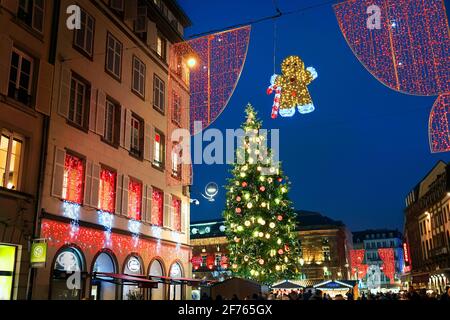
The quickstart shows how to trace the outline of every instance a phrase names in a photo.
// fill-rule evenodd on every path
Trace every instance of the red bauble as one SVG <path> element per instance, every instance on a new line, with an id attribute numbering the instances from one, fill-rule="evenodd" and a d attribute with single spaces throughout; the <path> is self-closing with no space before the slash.
<path id="1" fill-rule="evenodd" d="M 236 199 L 236 201 L 240 202 L 241 201 L 241 197 L 239 196 L 237 196 Z"/>
<path id="2" fill-rule="evenodd" d="M 283 249 L 279 249 L 278 252 L 278 254 L 282 255 L 284 253 Z"/>
<path id="3" fill-rule="evenodd" d="M 258 189 L 262 192 L 264 192 L 266 190 L 264 186 L 262 186 Z"/>
<path id="4" fill-rule="evenodd" d="M 287 252 L 289 252 L 290 248 L 289 245 L 285 244 L 284 246 L 284 250 Z"/>
<path id="5" fill-rule="evenodd" d="M 242 210 L 240 209 L 242 208 L 236 208 L 235 211 L 237 214 L 240 214 Z"/>
<path id="6" fill-rule="evenodd" d="M 243 181 L 245 182 L 242 182 L 242 187 L 244 187 L 244 188 L 248 186 L 247 182 Z"/>
<path id="7" fill-rule="evenodd" d="M 281 183 L 283 179 L 282 178 L 278 178 L 278 182 L 280 182 Z"/>
<path id="8" fill-rule="evenodd" d="M 283 216 L 282 215 L 278 215 L 277 218 L 278 221 L 282 221 L 283 220 Z"/>

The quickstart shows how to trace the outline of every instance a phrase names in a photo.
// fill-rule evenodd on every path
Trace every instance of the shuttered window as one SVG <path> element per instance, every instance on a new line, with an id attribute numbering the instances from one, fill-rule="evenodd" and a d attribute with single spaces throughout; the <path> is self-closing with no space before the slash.
<path id="1" fill-rule="evenodd" d="M 92 16 L 91 16 L 83 9 L 81 9 L 81 28 L 74 31 L 74 46 L 78 49 L 83 53 L 92 58 L 93 52 L 94 34 L 95 22 Z"/>
<path id="2" fill-rule="evenodd" d="M 84 160 L 72 154 L 67 153 L 65 157 L 64 168 L 63 186 L 62 193 L 62 198 L 67 201 L 79 204 L 81 205 L 83 201 L 84 185 Z"/>
<path id="3" fill-rule="evenodd" d="M 121 73 L 122 55 L 123 47 L 122 43 L 109 33 L 108 32 L 107 39 L 107 49 L 105 67 L 110 74 L 117 79 L 121 79 Z"/>

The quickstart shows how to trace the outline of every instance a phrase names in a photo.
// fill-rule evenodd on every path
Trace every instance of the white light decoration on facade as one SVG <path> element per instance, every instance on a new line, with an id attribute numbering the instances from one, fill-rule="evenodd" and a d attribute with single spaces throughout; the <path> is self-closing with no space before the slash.
<path id="1" fill-rule="evenodd" d="M 224 225 L 221 225 L 219 228 L 220 231 L 223 232 L 227 229 L 226 228 Z"/>
<path id="2" fill-rule="evenodd" d="M 79 220 L 80 209 L 80 205 L 75 203 L 64 201 L 63 204 L 63 214 L 64 216 L 77 221 Z"/>
<path id="3" fill-rule="evenodd" d="M 98 218 L 99 224 L 103 226 L 106 230 L 107 232 L 111 232 L 112 227 L 114 218 L 113 214 L 103 211 L 97 211 L 98 213 Z"/>
<path id="4" fill-rule="evenodd" d="M 129 220 L 128 223 L 128 230 L 134 234 L 137 235 L 140 233 L 140 229 L 141 223 L 139 221 L 133 220 Z"/>

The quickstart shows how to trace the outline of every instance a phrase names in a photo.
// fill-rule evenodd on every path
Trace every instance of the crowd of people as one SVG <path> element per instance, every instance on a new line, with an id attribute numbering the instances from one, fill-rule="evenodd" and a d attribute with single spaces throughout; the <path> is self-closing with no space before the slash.
<path id="1" fill-rule="evenodd" d="M 403 291 L 398 293 L 392 292 L 381 292 L 375 293 L 365 292 L 361 292 L 358 297 L 355 297 L 352 292 L 349 292 L 345 295 L 338 294 L 332 297 L 330 295 L 319 290 L 305 289 L 307 290 L 279 290 L 273 291 L 267 294 L 254 294 L 250 296 L 246 296 L 243 300 L 297 300 L 310 301 L 319 300 L 323 301 L 336 300 L 359 300 L 363 301 L 370 300 L 389 300 L 393 301 L 400 300 L 413 300 L 411 301 L 426 300 L 445 301 L 450 302 L 450 285 L 441 295 L 435 291 L 419 290 Z M 200 300 L 214 300 L 218 301 L 227 300 L 220 295 L 217 295 L 215 299 L 213 299 L 204 292 Z M 241 300 L 235 293 L 230 300 Z"/>

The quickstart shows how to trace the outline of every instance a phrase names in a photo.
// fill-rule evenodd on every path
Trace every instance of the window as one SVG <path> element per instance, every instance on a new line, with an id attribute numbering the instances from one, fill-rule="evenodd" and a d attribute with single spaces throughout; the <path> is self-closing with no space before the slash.
<path id="1" fill-rule="evenodd" d="M 111 213 L 115 212 L 116 185 L 117 173 L 111 170 L 102 167 L 100 172 L 99 195 L 99 199 L 98 208 L 103 211 Z"/>
<path id="2" fill-rule="evenodd" d="M 175 92 L 173 92 L 173 109 L 172 118 L 172 122 L 179 126 L 181 125 L 181 97 Z"/>
<path id="3" fill-rule="evenodd" d="M 106 142 L 114 146 L 119 146 L 120 128 L 120 117 L 121 111 L 120 105 L 109 98 L 107 98 L 105 108 L 105 130 L 103 138 Z"/>
<path id="4" fill-rule="evenodd" d="M 145 96 L 145 81 L 146 67 L 144 63 L 136 57 L 133 57 L 133 71 L 132 86 L 132 90 L 140 96 L 143 97 Z"/>
<path id="5" fill-rule="evenodd" d="M 125 11 L 124 10 L 124 0 L 110 0 L 110 7 L 115 10 L 121 12 Z"/>
<path id="6" fill-rule="evenodd" d="M 8 96 L 28 106 L 32 105 L 31 104 L 31 94 L 33 71 L 33 59 L 21 51 L 13 47 L 11 58 L 11 62 L 8 91 Z"/>
<path id="7" fill-rule="evenodd" d="M 88 128 L 88 110 L 90 94 L 90 85 L 84 80 L 77 76 L 72 73 L 70 96 L 68 119 L 71 123 L 83 128 Z"/>
<path id="8" fill-rule="evenodd" d="M 130 153 L 135 156 L 139 158 L 141 158 L 143 154 L 143 121 L 140 119 L 133 115 L 131 118 L 131 134 Z"/>
<path id="9" fill-rule="evenodd" d="M 67 201 L 79 204 L 82 204 L 83 199 L 84 185 L 84 160 L 74 155 L 67 153 L 65 159 L 64 173 L 63 186 L 62 198 Z"/>
<path id="10" fill-rule="evenodd" d="M 74 31 L 74 46 L 78 49 L 80 49 L 82 53 L 86 54 L 87 56 L 92 57 L 93 53 L 94 32 L 95 24 L 93 17 L 88 14 L 85 10 L 81 9 L 81 28 Z"/>
<path id="11" fill-rule="evenodd" d="M 82 254 L 78 250 L 73 247 L 67 247 L 60 250 L 56 255 L 55 262 L 53 266 L 53 270 L 51 282 L 51 300 L 77 300 L 81 299 L 83 286 L 76 288 L 69 289 L 67 285 L 67 276 L 75 272 L 80 272 L 84 271 Z"/>
<path id="12" fill-rule="evenodd" d="M 21 168 L 21 164 L 23 160 L 23 146 L 24 140 L 21 136 L 14 134 L 10 132 L 4 131 L 1 136 L 0 143 L 0 186 L 13 190 L 19 190 L 19 180 Z"/>
<path id="13" fill-rule="evenodd" d="M 181 163 L 182 155 L 181 145 L 179 143 L 175 143 L 172 150 L 172 155 L 171 159 L 172 165 L 172 176 L 176 178 L 181 179 L 181 173 L 182 167 Z"/>
<path id="14" fill-rule="evenodd" d="M 142 194 L 142 183 L 138 181 L 131 178 L 130 179 L 128 189 L 128 217 L 135 220 L 141 220 L 141 214 Z"/>
<path id="15" fill-rule="evenodd" d="M 163 134 L 157 130 L 155 130 L 154 143 L 154 156 L 153 163 L 156 167 L 160 168 L 164 168 L 165 148 L 165 138 Z"/>
<path id="16" fill-rule="evenodd" d="M 159 56 L 164 60 L 166 60 L 166 53 L 167 41 L 163 38 L 161 34 L 158 34 L 157 38 L 157 42 L 156 51 Z"/>
<path id="17" fill-rule="evenodd" d="M 152 198 L 151 223 L 158 226 L 162 226 L 163 224 L 163 219 L 164 199 L 164 195 L 163 191 L 157 188 L 153 187 Z"/>
<path id="18" fill-rule="evenodd" d="M 163 113 L 165 112 L 165 84 L 155 73 L 154 77 L 153 102 L 154 108 Z"/>
<path id="19" fill-rule="evenodd" d="M 323 246 L 322 249 L 324 261 L 330 261 L 331 257 L 330 252 L 330 247 L 328 246 Z"/>
<path id="20" fill-rule="evenodd" d="M 174 196 L 172 196 L 172 200 L 173 214 L 173 226 L 172 224 L 173 229 L 177 231 L 181 231 L 181 200 L 178 198 Z"/>
<path id="21" fill-rule="evenodd" d="M 107 43 L 106 66 L 106 70 L 117 79 L 121 79 L 121 66 L 122 54 L 123 46 L 121 42 L 120 42 L 110 34 L 108 33 L 107 39 Z"/>
<path id="22" fill-rule="evenodd" d="M 43 29 L 44 15 L 44 0 L 19 0 L 19 4 L 18 11 L 17 15 L 18 19 L 24 22 L 38 32 L 42 33 Z"/>

